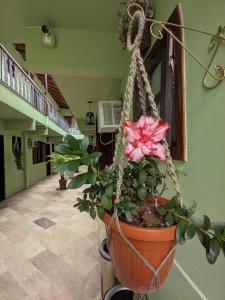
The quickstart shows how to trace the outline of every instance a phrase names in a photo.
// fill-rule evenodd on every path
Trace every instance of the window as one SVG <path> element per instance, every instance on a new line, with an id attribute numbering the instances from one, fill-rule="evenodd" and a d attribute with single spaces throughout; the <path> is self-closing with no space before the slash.
<path id="1" fill-rule="evenodd" d="M 184 49 L 166 32 L 162 30 L 163 39 L 157 40 L 145 58 L 145 65 L 160 114 L 161 118 L 167 121 L 172 125 L 167 139 L 173 159 L 186 160 L 185 129 L 185 105 L 184 82 Z M 179 4 L 173 12 L 168 21 L 173 23 L 182 24 L 181 8 Z M 135 114 L 133 118 L 138 119 L 141 113 L 138 98 L 138 92 L 136 87 L 134 98 L 134 110 Z M 183 33 L 182 29 L 174 27 L 169 28 L 182 42 L 183 38 Z M 147 102 L 148 114 L 152 114 Z"/>
<path id="2" fill-rule="evenodd" d="M 46 152 L 47 148 L 45 143 L 39 141 L 35 141 L 34 148 L 32 148 L 33 150 L 33 164 L 42 163 L 40 162 L 45 162 L 47 160 L 47 156 Z"/>

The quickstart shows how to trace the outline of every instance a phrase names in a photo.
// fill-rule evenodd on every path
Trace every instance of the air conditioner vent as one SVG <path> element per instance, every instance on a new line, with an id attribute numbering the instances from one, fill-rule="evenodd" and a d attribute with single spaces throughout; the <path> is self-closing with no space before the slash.
<path id="1" fill-rule="evenodd" d="M 105 101 L 101 102 L 98 102 L 98 131 L 99 133 L 106 132 L 115 132 L 118 127 L 120 123 L 122 107 L 121 101 Z"/>

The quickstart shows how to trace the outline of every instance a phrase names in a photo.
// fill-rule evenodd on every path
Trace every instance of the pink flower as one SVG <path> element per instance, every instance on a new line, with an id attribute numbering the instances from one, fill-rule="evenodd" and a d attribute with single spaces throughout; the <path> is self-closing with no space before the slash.
<path id="1" fill-rule="evenodd" d="M 169 123 L 161 120 L 157 120 L 149 116 L 150 117 L 142 115 L 137 122 L 128 121 L 122 126 L 125 130 L 125 135 L 129 143 L 125 149 L 125 155 L 133 161 L 136 161 L 146 155 L 150 156 L 152 155 L 157 157 L 161 160 L 165 160 L 166 156 L 166 151 L 164 147 L 161 142 L 166 136 L 167 131 L 170 127 Z"/>

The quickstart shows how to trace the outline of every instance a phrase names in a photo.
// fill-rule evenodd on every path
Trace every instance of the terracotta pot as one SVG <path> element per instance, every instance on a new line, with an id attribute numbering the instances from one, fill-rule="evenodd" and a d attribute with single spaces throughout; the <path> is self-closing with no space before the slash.
<path id="1" fill-rule="evenodd" d="M 65 179 L 60 179 L 59 182 L 60 190 L 66 190 L 67 188 L 67 180 Z"/>
<path id="2" fill-rule="evenodd" d="M 141 293 L 146 293 L 149 287 L 153 274 L 144 264 L 125 242 L 119 234 L 116 227 L 115 220 L 112 225 L 112 231 L 110 247 L 110 252 L 116 275 L 119 281 L 130 290 Z M 140 227 L 120 222 L 121 228 L 124 234 L 130 241 L 155 269 L 159 266 L 163 259 L 176 244 L 176 226 L 161 228 L 148 228 Z M 175 250 L 161 269 L 159 274 L 160 282 L 160 287 L 163 284 L 170 270 L 174 259 Z M 108 225 L 112 217 L 107 213 L 105 213 L 103 221 Z M 157 197 L 157 201 L 159 205 L 168 201 L 165 198 Z M 157 290 L 155 279 L 150 291 L 154 292 L 158 291 Z"/>

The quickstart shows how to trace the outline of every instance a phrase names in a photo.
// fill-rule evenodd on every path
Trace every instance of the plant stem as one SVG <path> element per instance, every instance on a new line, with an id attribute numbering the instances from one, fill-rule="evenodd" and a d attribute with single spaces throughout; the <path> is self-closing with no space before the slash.
<path id="1" fill-rule="evenodd" d="M 197 228 L 199 230 L 205 234 L 208 234 L 212 236 L 217 238 L 218 239 L 215 234 L 207 230 L 205 230 L 195 224 L 189 219 L 185 217 L 180 215 L 173 210 L 169 210 L 172 214 L 181 219 L 185 221 L 186 223 L 191 224 Z M 225 241 L 225 238 L 221 237 L 220 239 L 224 241 Z"/>

